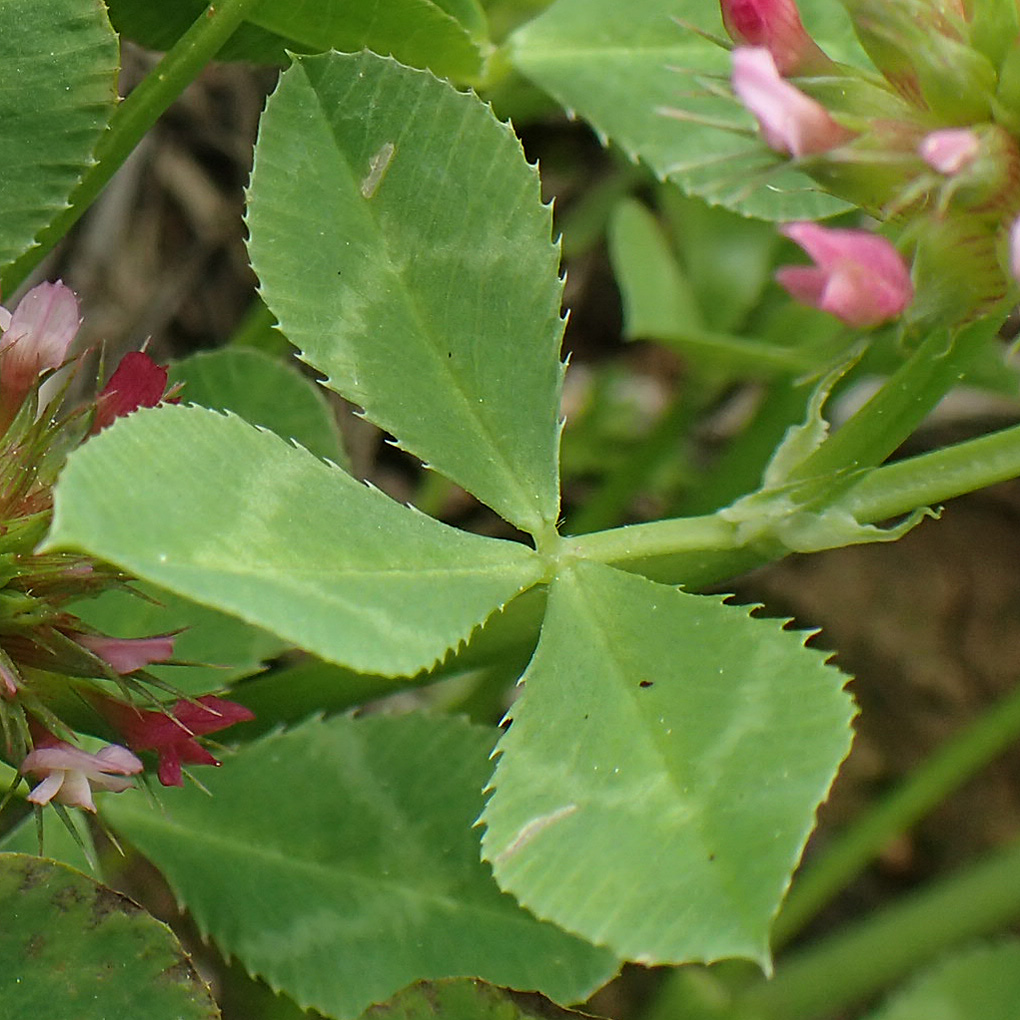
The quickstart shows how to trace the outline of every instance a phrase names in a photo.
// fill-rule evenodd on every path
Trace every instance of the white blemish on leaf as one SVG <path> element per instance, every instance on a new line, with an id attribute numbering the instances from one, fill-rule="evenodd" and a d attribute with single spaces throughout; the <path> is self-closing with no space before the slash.
<path id="1" fill-rule="evenodd" d="M 395 145 L 391 142 L 386 142 L 381 147 L 369 160 L 369 172 L 360 185 L 361 194 L 366 199 L 372 198 L 379 186 L 392 160 L 395 150 Z"/>
<path id="2" fill-rule="evenodd" d="M 567 804 L 550 813 L 534 818 L 521 827 L 514 840 L 495 857 L 493 863 L 502 862 L 517 852 L 540 833 L 551 825 L 574 813 L 579 807 L 575 804 Z"/>

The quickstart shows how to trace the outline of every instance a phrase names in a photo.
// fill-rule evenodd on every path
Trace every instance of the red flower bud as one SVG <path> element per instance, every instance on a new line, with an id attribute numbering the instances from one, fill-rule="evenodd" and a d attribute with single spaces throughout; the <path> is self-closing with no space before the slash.
<path id="1" fill-rule="evenodd" d="M 794 0 L 721 0 L 721 16 L 728 34 L 740 46 L 764 47 L 770 52 L 781 75 L 816 73 L 831 66 L 831 62 L 810 37 L 803 26 Z"/>
<path id="2" fill-rule="evenodd" d="M 156 407 L 166 395 L 168 373 L 166 366 L 157 365 L 145 352 L 133 351 L 126 353 L 98 397 L 91 434 L 95 434 L 111 424 L 116 418 L 130 414 L 141 407 Z"/>

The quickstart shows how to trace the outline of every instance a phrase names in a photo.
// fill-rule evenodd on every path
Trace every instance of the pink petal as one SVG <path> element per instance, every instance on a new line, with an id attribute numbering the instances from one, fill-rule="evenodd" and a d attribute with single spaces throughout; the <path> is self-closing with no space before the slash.
<path id="1" fill-rule="evenodd" d="M 144 638 L 120 639 L 98 635 L 74 634 L 74 640 L 106 662 L 119 674 L 126 675 L 157 662 L 164 662 L 173 657 L 174 637 L 165 635 Z"/>
<path id="2" fill-rule="evenodd" d="M 58 770 L 51 773 L 28 794 L 27 800 L 33 803 L 44 805 L 49 803 L 59 792 L 67 774 L 64 770 Z"/>
<path id="3" fill-rule="evenodd" d="M 1020 282 L 1020 217 L 1017 217 L 1013 222 L 1010 228 L 1009 237 L 1009 261 L 1010 271 L 1015 281 Z"/>
<path id="4" fill-rule="evenodd" d="M 96 807 L 92 795 L 92 791 L 89 779 L 84 773 L 74 770 L 70 770 L 63 773 L 63 780 L 59 789 L 54 798 L 57 802 L 69 806 L 74 806 L 95 813 Z"/>
<path id="5" fill-rule="evenodd" d="M 977 135 L 970 129 L 957 128 L 933 131 L 924 137 L 919 148 L 919 155 L 931 167 L 941 173 L 950 176 L 957 174 L 971 163 L 980 154 L 981 142 Z"/>
<path id="6" fill-rule="evenodd" d="M 35 364 L 35 375 L 48 368 L 56 368 L 64 362 L 69 347 L 80 325 L 78 302 L 73 292 L 61 282 L 43 283 L 33 288 L 23 297 L 13 314 L 3 336 L 2 350 L 17 363 Z"/>
<path id="7" fill-rule="evenodd" d="M 24 773 L 30 772 L 41 775 L 54 770 L 71 770 L 97 776 L 105 773 L 134 774 L 141 771 L 143 766 L 140 760 L 128 750 L 118 745 L 109 745 L 94 756 L 61 740 L 54 744 L 36 748 L 26 756 L 21 765 L 20 771 Z"/>
<path id="8" fill-rule="evenodd" d="M 796 299 L 830 313 L 854 328 L 868 328 L 897 317 L 913 301 L 913 288 L 908 267 L 893 245 L 883 237 L 865 231 L 831 229 L 807 221 L 782 226 L 779 231 L 800 245 L 816 264 L 812 267 L 782 267 L 775 278 Z"/>
<path id="9" fill-rule="evenodd" d="M 849 140 L 853 135 L 834 121 L 823 106 L 800 91 L 781 77 L 772 56 L 767 49 L 759 47 L 738 47 L 732 51 L 732 70 L 731 85 L 736 96 L 757 119 L 766 143 L 774 150 L 797 157 L 824 153 Z"/>

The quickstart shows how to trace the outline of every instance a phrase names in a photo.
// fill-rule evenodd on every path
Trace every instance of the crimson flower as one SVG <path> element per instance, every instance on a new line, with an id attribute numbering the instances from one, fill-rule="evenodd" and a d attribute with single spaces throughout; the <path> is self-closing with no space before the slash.
<path id="1" fill-rule="evenodd" d="M 98 397 L 95 416 L 90 433 L 95 434 L 111 424 L 116 418 L 128 415 L 142 407 L 155 407 L 163 400 L 167 392 L 168 371 L 166 366 L 158 365 L 143 351 L 132 351 L 125 354 Z"/>
<path id="2" fill-rule="evenodd" d="M 237 723 L 253 719 L 255 714 L 242 705 L 211 695 L 205 695 L 193 701 L 178 700 L 169 713 L 139 709 L 122 703 L 109 701 L 104 704 L 103 711 L 124 736 L 129 746 L 137 751 L 152 750 L 159 754 L 158 777 L 163 786 L 183 786 L 182 763 L 220 766 L 219 761 L 196 741 L 196 737 L 221 730 Z"/>
<path id="3" fill-rule="evenodd" d="M 736 44 L 746 46 L 763 47 L 769 50 L 779 71 L 783 76 L 815 72 L 831 67 L 831 63 L 804 29 L 794 0 L 721 0 L 722 19 L 728 33 Z"/>

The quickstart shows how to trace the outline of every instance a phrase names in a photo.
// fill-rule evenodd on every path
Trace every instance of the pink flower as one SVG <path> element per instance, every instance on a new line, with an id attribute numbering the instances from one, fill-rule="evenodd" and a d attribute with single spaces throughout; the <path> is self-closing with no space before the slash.
<path id="1" fill-rule="evenodd" d="M 90 433 L 95 434 L 111 424 L 116 418 L 130 414 L 141 407 L 155 407 L 165 398 L 168 375 L 167 367 L 156 364 L 145 352 L 134 351 L 126 353 L 98 397 L 96 413 Z"/>
<path id="2" fill-rule="evenodd" d="M 43 781 L 30 792 L 27 799 L 34 804 L 44 805 L 53 801 L 95 812 L 96 808 L 92 796 L 92 788 L 120 792 L 132 786 L 130 781 L 121 777 L 139 773 L 143 767 L 142 762 L 126 748 L 118 745 L 108 745 L 94 755 L 83 751 L 65 742 L 50 738 L 26 756 L 19 771 L 42 777 Z"/>
<path id="3" fill-rule="evenodd" d="M 163 786 L 183 786 L 181 763 L 217 765 L 221 763 L 196 741 L 195 737 L 211 733 L 254 718 L 254 713 L 242 705 L 211 695 L 206 695 L 194 701 L 178 700 L 169 714 L 163 712 L 142 710 L 119 702 L 107 701 L 103 706 L 104 713 L 124 735 L 128 744 L 135 750 L 155 750 L 159 756 L 158 777 Z"/>
<path id="4" fill-rule="evenodd" d="M 26 292 L 13 314 L 0 307 L 0 327 L 3 331 L 0 341 L 0 402 L 5 420 L 9 422 L 42 372 L 59 367 L 63 363 L 81 322 L 77 300 L 73 292 L 61 282 L 43 283 Z"/>
<path id="5" fill-rule="evenodd" d="M 757 47 L 737 47 L 732 53 L 732 70 L 731 83 L 735 95 L 756 118 L 766 142 L 773 150 L 797 157 L 824 153 L 851 139 L 854 135 L 835 122 L 824 107 L 782 78 L 768 49 Z"/>
<path id="6" fill-rule="evenodd" d="M 721 0 L 721 11 L 723 23 L 732 40 L 740 46 L 763 47 L 769 51 L 780 74 L 785 76 L 828 67 L 831 63 L 804 29 L 794 0 Z"/>
<path id="7" fill-rule="evenodd" d="M 919 155 L 931 167 L 941 173 L 950 176 L 957 174 L 971 164 L 981 151 L 981 141 L 972 129 L 964 128 L 951 128 L 933 131 L 925 136 L 919 147 Z"/>
<path id="8" fill-rule="evenodd" d="M 913 289 L 908 268 L 894 246 L 885 238 L 860 230 L 827 228 L 811 222 L 795 222 L 780 228 L 780 232 L 801 246 L 814 262 L 814 266 L 789 266 L 781 268 L 776 275 L 777 281 L 797 300 L 832 314 L 851 327 L 866 329 L 899 316 L 913 299 Z"/>
<path id="9" fill-rule="evenodd" d="M 114 671 L 120 674 L 128 674 L 144 668 L 152 663 L 166 661 L 173 656 L 174 635 L 164 635 L 142 638 L 122 639 L 98 635 L 75 633 L 70 635 L 80 645 L 90 651 L 111 666 Z"/>
<path id="10" fill-rule="evenodd" d="M 1017 217 L 1013 222 L 1010 228 L 1009 237 L 1009 266 L 1011 274 L 1016 282 L 1020 284 L 1020 217 Z"/>

